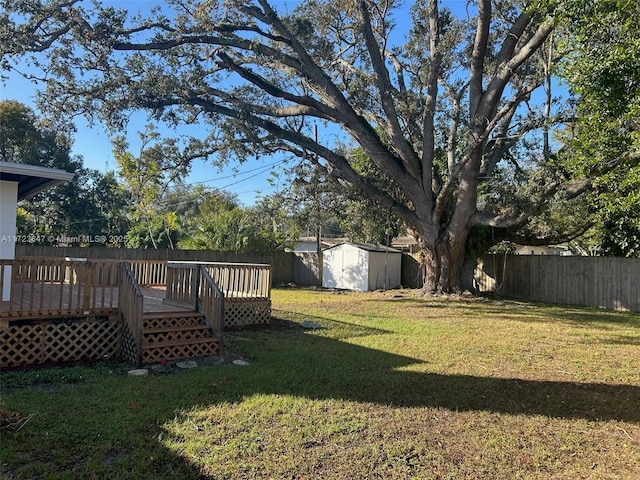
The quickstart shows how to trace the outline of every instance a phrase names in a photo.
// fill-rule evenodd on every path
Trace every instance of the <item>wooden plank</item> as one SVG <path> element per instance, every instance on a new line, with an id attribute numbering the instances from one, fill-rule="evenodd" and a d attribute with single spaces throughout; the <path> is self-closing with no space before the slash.
<path id="1" fill-rule="evenodd" d="M 153 343 L 148 343 L 143 341 L 142 348 L 144 350 L 167 347 L 185 347 L 189 345 L 207 343 L 217 343 L 219 339 L 212 337 L 205 337 L 203 338 L 194 338 L 187 340 L 181 340 L 169 341 Z"/>
<path id="2" fill-rule="evenodd" d="M 186 331 L 210 331 L 210 326 L 206 325 L 174 326 L 157 327 L 149 328 L 144 328 L 143 335 L 161 333 L 177 332 Z"/>

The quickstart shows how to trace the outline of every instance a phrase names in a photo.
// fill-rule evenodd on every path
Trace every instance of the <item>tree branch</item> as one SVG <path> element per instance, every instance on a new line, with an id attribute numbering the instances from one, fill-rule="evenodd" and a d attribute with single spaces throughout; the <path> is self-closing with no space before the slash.
<path id="1" fill-rule="evenodd" d="M 569 242 L 585 234 L 595 224 L 593 221 L 589 221 L 570 232 L 564 232 L 542 237 L 538 237 L 533 235 L 519 234 L 514 231 L 508 230 L 504 230 L 504 240 L 510 241 L 519 245 L 540 246 L 555 245 Z"/>
<path id="2" fill-rule="evenodd" d="M 394 145 L 408 172 L 417 181 L 421 181 L 421 175 L 420 168 L 417 156 L 415 152 L 407 141 L 400 125 L 392 94 L 395 89 L 391 83 L 388 71 L 373 32 L 371 24 L 371 18 L 366 4 L 366 0 L 360 0 L 358 3 L 360 14 L 362 18 L 362 28 L 367 49 L 373 65 L 382 107 L 386 116 L 386 123 L 389 127 L 390 132 Z"/>
<path id="3" fill-rule="evenodd" d="M 337 117 L 337 113 L 312 97 L 307 95 L 301 96 L 292 94 L 276 86 L 261 76 L 247 69 L 242 67 L 235 62 L 225 53 L 219 51 L 218 56 L 225 67 L 237 73 L 254 85 L 260 88 L 271 96 L 285 99 L 298 105 L 298 108 L 292 107 L 279 109 L 279 113 L 272 112 L 273 115 L 284 116 L 296 114 L 299 115 L 309 115 L 328 120 Z M 262 108 L 264 113 L 268 110 L 263 107 L 254 106 L 259 109 Z"/>
<path id="4" fill-rule="evenodd" d="M 489 37 L 491 17 L 491 0 L 480 0 L 478 3 L 478 8 L 477 27 L 472 54 L 470 78 L 470 90 L 469 113 L 471 118 L 476 117 L 480 100 L 483 94 L 483 85 L 484 63 Z"/>
<path id="5" fill-rule="evenodd" d="M 528 41 L 509 59 L 499 65 L 496 74 L 489 84 L 485 92 L 482 96 L 481 103 L 478 107 L 479 115 L 483 118 L 488 119 L 492 118 L 506 86 L 513 75 L 518 68 L 537 51 L 539 47 L 543 44 L 554 29 L 553 21 L 549 20 L 542 23 Z"/>
<path id="6" fill-rule="evenodd" d="M 430 58 L 429 73 L 427 79 L 427 92 L 423 117 L 423 125 L 422 180 L 423 189 L 428 192 L 427 199 L 427 211 L 432 211 L 434 207 L 433 198 L 434 184 L 435 132 L 435 123 L 436 107 L 438 95 L 438 81 L 440 74 L 442 60 L 442 56 L 439 50 L 439 38 L 440 34 L 438 17 L 439 13 L 437 0 L 431 0 L 429 6 L 429 33 L 430 49 L 429 54 Z"/>

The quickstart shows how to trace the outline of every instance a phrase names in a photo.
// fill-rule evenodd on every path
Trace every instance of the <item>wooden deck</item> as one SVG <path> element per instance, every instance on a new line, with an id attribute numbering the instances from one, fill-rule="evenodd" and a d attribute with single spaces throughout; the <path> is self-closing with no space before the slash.
<path id="1" fill-rule="evenodd" d="M 147 261 L 97 260 L 24 257 L 14 260 L 0 260 L 0 290 L 9 301 L 3 301 L 0 310 L 0 368 L 54 362 L 118 357 L 137 365 L 150 361 L 221 353 L 224 328 L 269 322 L 271 312 L 270 289 L 271 269 L 270 265 Z"/>

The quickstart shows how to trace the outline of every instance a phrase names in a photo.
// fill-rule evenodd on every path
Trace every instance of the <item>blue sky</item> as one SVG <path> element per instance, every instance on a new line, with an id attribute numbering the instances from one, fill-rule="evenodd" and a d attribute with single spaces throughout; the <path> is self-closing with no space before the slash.
<path id="1" fill-rule="evenodd" d="M 251 160 L 244 164 L 229 165 L 222 171 L 211 165 L 204 162 L 194 162 L 190 175 L 185 179 L 185 183 L 201 184 L 214 188 L 222 189 L 234 193 L 243 204 L 249 206 L 262 196 L 271 194 L 285 186 L 284 175 L 274 186 L 267 182 L 273 169 L 278 167 L 278 158 L 265 158 L 258 160 Z M 83 117 L 77 117 L 75 121 L 77 132 L 74 136 L 72 153 L 83 157 L 85 167 L 105 172 L 115 170 L 116 166 L 109 137 L 103 127 L 99 125 L 90 126 Z M 0 85 L 0 100 L 10 99 L 19 101 L 37 111 L 35 104 L 35 95 L 38 87 L 13 72 L 9 72 L 8 79 Z M 144 129 L 144 120 L 138 125 L 131 125 L 128 134 L 130 150 L 133 154 L 138 154 L 137 128 Z"/>

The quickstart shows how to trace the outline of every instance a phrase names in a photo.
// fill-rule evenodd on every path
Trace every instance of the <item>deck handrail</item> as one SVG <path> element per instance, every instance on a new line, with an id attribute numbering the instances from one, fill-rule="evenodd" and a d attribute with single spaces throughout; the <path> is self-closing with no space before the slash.
<path id="1" fill-rule="evenodd" d="M 167 262 L 167 283 L 165 303 L 190 308 L 203 314 L 208 325 L 212 330 L 213 335 L 222 338 L 224 322 L 224 294 L 203 265 L 189 262 Z"/>
<path id="2" fill-rule="evenodd" d="M 220 339 L 219 348 L 219 352 L 222 353 L 223 344 L 222 339 L 223 335 L 224 317 L 224 296 L 205 268 L 201 264 L 198 268 L 198 273 L 199 277 L 198 282 L 197 309 L 200 313 L 204 314 L 206 322 L 212 329 L 212 334 Z"/>
<path id="3" fill-rule="evenodd" d="M 167 269 L 166 278 L 166 296 L 164 302 L 169 304 L 191 309 L 195 311 L 197 310 L 198 267 L 198 264 L 191 264 L 167 262 L 166 269 Z"/>
<path id="4" fill-rule="evenodd" d="M 132 361 L 135 365 L 141 365 L 142 361 L 143 314 L 143 310 L 144 296 L 129 264 L 125 262 L 121 264 L 121 284 L 118 293 L 118 304 L 124 323 L 127 327 L 133 341 L 133 345 L 129 345 L 130 351 L 123 351 L 125 356 L 129 356 L 128 360 Z"/>
<path id="5" fill-rule="evenodd" d="M 172 266 L 190 267 L 182 275 L 195 275 L 192 269 L 200 265 L 204 266 L 214 282 L 228 300 L 241 299 L 270 298 L 271 280 L 271 266 L 266 264 L 210 262 L 149 261 L 145 260 L 94 259 L 59 257 L 19 257 L 13 260 L 0 260 L 0 287 L 4 291 L 10 288 L 10 301 L 3 302 L 0 317 L 25 317 L 67 315 L 112 314 L 118 309 L 118 291 L 121 273 L 120 264 L 128 264 L 139 286 L 171 285 L 177 280 L 168 278 Z M 184 278 L 181 284 L 169 289 L 168 302 L 176 301 L 192 309 L 196 307 L 194 292 L 190 289 L 191 279 Z"/>

